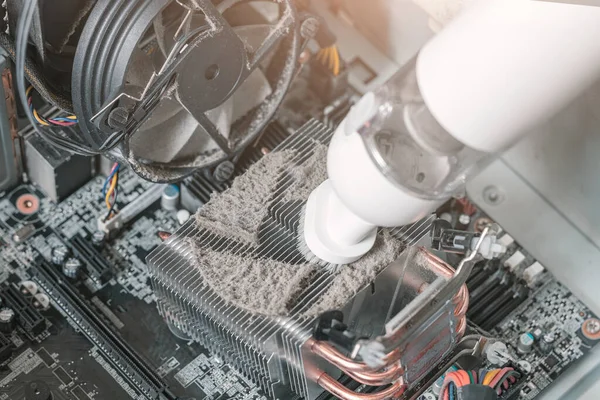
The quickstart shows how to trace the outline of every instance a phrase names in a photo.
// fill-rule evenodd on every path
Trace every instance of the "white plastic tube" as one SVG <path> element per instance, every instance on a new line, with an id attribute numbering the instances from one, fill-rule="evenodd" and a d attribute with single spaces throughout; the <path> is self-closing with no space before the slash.
<path id="1" fill-rule="evenodd" d="M 497 152 L 514 143 L 519 137 L 563 108 L 594 82 L 600 75 L 600 7 L 587 6 L 532 0 L 488 0 L 477 2 L 466 9 L 421 50 L 417 64 L 417 77 L 422 96 L 430 111 L 439 123 L 458 140 L 476 150 L 487 152 Z"/>
<path id="2" fill-rule="evenodd" d="M 408 63 L 381 87 L 365 96 L 353 109 L 333 137 L 328 154 L 328 181 L 315 190 L 308 201 L 304 233 L 309 249 L 318 257 L 333 264 L 344 264 L 358 259 L 371 248 L 375 240 L 376 227 L 392 227 L 411 223 L 433 211 L 455 193 L 497 153 L 512 145 L 537 124 L 552 116 L 574 99 L 600 76 L 600 8 L 551 3 L 535 0 L 484 0 L 468 8 L 425 46 L 416 59 Z"/>

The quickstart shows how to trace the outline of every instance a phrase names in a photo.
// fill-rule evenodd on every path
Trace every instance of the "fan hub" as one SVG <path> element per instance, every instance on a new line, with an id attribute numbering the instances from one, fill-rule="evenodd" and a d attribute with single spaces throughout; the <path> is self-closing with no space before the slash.
<path id="1" fill-rule="evenodd" d="M 224 103 L 233 93 L 241 82 L 246 63 L 246 53 L 242 43 L 231 29 L 222 29 L 219 33 L 206 38 L 196 45 L 178 67 L 177 86 L 178 98 L 186 108 L 192 108 L 199 111 L 209 111 Z"/>

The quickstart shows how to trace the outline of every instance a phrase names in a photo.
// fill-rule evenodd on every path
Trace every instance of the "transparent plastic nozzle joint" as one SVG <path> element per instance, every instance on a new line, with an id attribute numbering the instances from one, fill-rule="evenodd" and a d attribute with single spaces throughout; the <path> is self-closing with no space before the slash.
<path id="1" fill-rule="evenodd" d="M 357 260 L 372 248 L 377 228 L 404 226 L 425 218 L 453 195 L 463 190 L 466 180 L 492 159 L 493 154 L 477 151 L 462 144 L 440 126 L 429 111 L 420 93 L 417 78 L 416 57 L 376 91 L 366 94 L 353 108 L 333 136 L 328 152 L 327 163 L 328 179 L 312 193 L 307 203 L 303 237 L 311 254 L 329 263 L 343 265 Z"/>
<path id="2" fill-rule="evenodd" d="M 442 127 L 431 113 L 421 95 L 417 78 L 416 65 L 418 57 L 415 57 L 383 85 L 379 89 L 364 96 L 348 118 L 345 128 L 346 134 L 359 133 L 373 162 L 388 179 L 396 184 L 400 189 L 409 192 L 413 197 L 431 200 L 444 200 L 462 191 L 467 180 L 492 161 L 494 154 L 475 150 L 463 144 Z"/>

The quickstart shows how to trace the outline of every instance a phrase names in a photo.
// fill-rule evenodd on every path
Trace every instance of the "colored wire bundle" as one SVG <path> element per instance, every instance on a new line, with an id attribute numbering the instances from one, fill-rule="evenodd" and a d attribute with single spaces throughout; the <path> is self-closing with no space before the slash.
<path id="1" fill-rule="evenodd" d="M 32 94 L 33 90 L 33 86 L 29 86 L 26 91 L 26 95 L 30 111 L 35 119 L 40 125 L 47 126 L 53 125 L 62 126 L 71 126 L 77 124 L 77 117 L 73 115 L 62 117 L 46 118 L 40 115 L 33 105 L 33 98 Z"/>
<path id="2" fill-rule="evenodd" d="M 41 124 L 30 111 L 26 115 L 35 131 L 41 137 L 54 146 L 74 154 L 90 156 L 107 153 L 119 145 L 124 138 L 125 133 L 121 131 L 113 132 L 103 143 L 99 144 L 86 129 L 74 133 L 82 133 L 86 141 L 77 140 L 60 130 L 53 129 L 59 126 L 52 124 L 48 126 Z M 26 74 L 26 70 L 32 71 L 31 65 L 27 66 L 28 60 L 27 51 L 30 29 L 32 25 L 38 2 L 37 0 L 25 0 L 23 4 L 17 23 L 15 31 L 15 63 L 17 92 L 22 105 L 25 110 L 31 109 L 27 99 L 26 80 L 26 75 L 35 82 L 34 76 Z M 55 121 L 70 124 L 75 121 L 67 117 L 68 121 L 57 119 Z M 68 108 L 72 107 L 69 103 Z"/>
<path id="3" fill-rule="evenodd" d="M 115 211 L 114 209 L 116 205 L 117 201 L 118 191 L 118 185 L 120 165 L 121 164 L 115 163 L 111 171 L 104 184 L 102 192 L 104 197 L 105 203 L 107 207 L 108 211 L 105 221 L 109 220 L 112 216 Z"/>
<path id="4" fill-rule="evenodd" d="M 456 400 L 458 397 L 458 388 L 473 384 L 477 384 L 492 387 L 499 396 L 518 380 L 521 376 L 521 374 L 508 366 L 507 368 L 488 370 L 483 369 L 479 371 L 468 371 L 460 370 L 447 373 L 439 396 L 439 400 Z"/>
<path id="5" fill-rule="evenodd" d="M 340 74 L 341 66 L 341 59 L 338 50 L 336 46 L 332 46 L 325 48 L 321 49 L 317 54 L 317 60 L 327 67 L 331 70 L 334 76 L 338 76 Z"/>

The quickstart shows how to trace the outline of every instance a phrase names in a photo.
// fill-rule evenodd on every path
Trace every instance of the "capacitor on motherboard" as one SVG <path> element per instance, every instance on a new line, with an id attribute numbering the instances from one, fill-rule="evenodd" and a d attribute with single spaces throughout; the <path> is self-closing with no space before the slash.
<path id="1" fill-rule="evenodd" d="M 554 347 L 556 340 L 556 336 L 554 333 L 550 332 L 543 335 L 541 340 L 540 343 L 540 348 L 543 352 L 548 353 L 552 351 Z"/>
<path id="2" fill-rule="evenodd" d="M 82 266 L 81 261 L 75 258 L 69 258 L 64 264 L 62 270 L 63 274 L 68 277 L 72 279 L 76 279 Z"/>
<path id="3" fill-rule="evenodd" d="M 438 396 L 441 391 L 442 388 L 444 383 L 445 376 L 443 375 L 435 381 L 431 388 L 433 393 L 437 396 Z"/>
<path id="4" fill-rule="evenodd" d="M 184 209 L 177 211 L 177 219 L 180 225 L 182 225 L 191 217 L 190 212 Z"/>
<path id="5" fill-rule="evenodd" d="M 98 230 L 96 230 L 92 235 L 92 237 L 91 237 L 93 245 L 99 247 L 103 245 L 105 240 L 106 240 L 106 233 L 102 231 Z"/>
<path id="6" fill-rule="evenodd" d="M 531 333 L 527 332 L 528 333 L 524 333 L 519 337 L 517 345 L 517 349 L 520 353 L 525 354 L 526 354 L 532 351 L 535 340 L 534 336 Z"/>
<path id="7" fill-rule="evenodd" d="M 162 194 L 161 201 L 161 207 L 166 210 L 173 211 L 177 209 L 179 204 L 180 198 L 180 192 L 179 188 L 175 185 L 172 184 L 165 187 Z"/>
<path id="8" fill-rule="evenodd" d="M 59 245 L 52 250 L 52 258 L 51 260 L 53 264 L 58 265 L 62 265 L 66 260 L 69 254 L 69 249 L 64 245 Z"/>
<path id="9" fill-rule="evenodd" d="M 8 308 L 4 308 L 0 310 L 0 332 L 8 334 L 12 333 L 16 326 L 16 315 L 13 309 Z"/>

